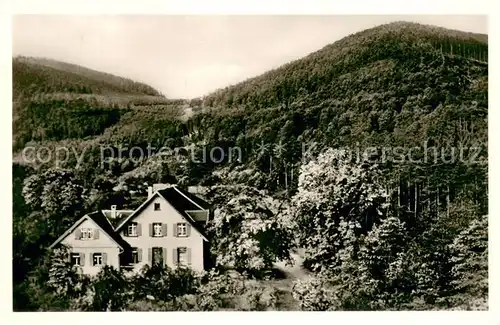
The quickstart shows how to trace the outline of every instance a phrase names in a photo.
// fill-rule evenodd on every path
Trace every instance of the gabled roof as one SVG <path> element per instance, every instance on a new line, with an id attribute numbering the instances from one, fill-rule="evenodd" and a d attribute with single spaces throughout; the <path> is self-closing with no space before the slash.
<path id="1" fill-rule="evenodd" d="M 210 205 L 206 202 L 200 198 L 186 191 L 175 186 L 158 191 L 162 196 L 178 210 L 210 210 Z"/>
<path id="2" fill-rule="evenodd" d="M 171 187 L 157 192 L 175 208 L 184 218 L 188 220 L 193 227 L 208 241 L 207 237 L 203 228 L 200 223 L 196 222 L 190 214 L 185 211 L 202 210 L 208 210 L 210 207 L 208 203 L 193 195 L 176 187 Z M 195 201 L 192 197 L 196 197 Z"/>
<path id="3" fill-rule="evenodd" d="M 113 227 L 106 217 L 102 211 L 96 211 L 85 215 L 79 219 L 48 248 L 52 248 L 73 232 L 75 228 L 79 225 L 85 220 L 91 220 L 107 235 L 120 247 L 122 251 L 131 247 L 119 234 L 114 231 Z"/>
<path id="4" fill-rule="evenodd" d="M 150 201 L 158 195 L 163 198 L 173 206 L 176 211 L 180 214 L 201 234 L 204 239 L 208 241 L 203 229 L 200 224 L 195 221 L 186 211 L 193 210 L 206 210 L 210 209 L 210 205 L 208 203 L 192 194 L 175 186 L 171 186 L 171 187 L 153 192 L 152 196 L 145 201 L 142 205 L 120 223 L 115 229 L 117 233 L 125 224 L 136 216 L 148 205 Z"/>
<path id="5" fill-rule="evenodd" d="M 176 187 L 173 187 L 177 192 L 187 198 L 197 206 L 203 208 L 201 209 L 207 210 L 211 209 L 211 205 L 207 202 L 199 197 L 181 188 L 174 186 Z M 185 209 L 188 210 L 190 209 Z"/>
<path id="6" fill-rule="evenodd" d="M 120 223 L 134 212 L 133 210 L 115 210 L 116 215 L 114 218 L 112 214 L 114 212 L 111 210 L 102 210 L 102 212 L 105 216 L 108 221 L 110 222 L 113 227 L 113 229 L 117 227 Z"/>

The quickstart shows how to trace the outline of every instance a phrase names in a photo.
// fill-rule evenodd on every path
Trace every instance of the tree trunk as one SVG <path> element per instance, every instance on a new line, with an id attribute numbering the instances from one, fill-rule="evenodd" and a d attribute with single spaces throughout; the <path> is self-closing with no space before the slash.
<path id="1" fill-rule="evenodd" d="M 401 179 L 399 179 L 398 188 L 398 208 L 402 207 L 401 206 Z"/>
<path id="2" fill-rule="evenodd" d="M 414 209 L 414 216 L 415 220 L 417 218 L 418 208 L 418 184 L 419 183 L 415 182 L 415 188 Z"/>
<path id="3" fill-rule="evenodd" d="M 287 171 L 287 164 L 285 164 L 285 189 L 288 190 L 288 186 Z"/>
<path id="4" fill-rule="evenodd" d="M 449 217 L 450 207 L 449 208 L 450 202 L 450 188 L 448 184 L 447 189 L 446 203 L 447 207 L 447 217 Z"/>
<path id="5" fill-rule="evenodd" d="M 439 213 L 440 207 L 440 194 L 439 187 L 437 187 L 436 203 L 437 208 L 437 212 Z"/>
<path id="6" fill-rule="evenodd" d="M 411 211 L 412 207 L 412 203 L 411 189 L 410 183 L 408 180 L 406 183 L 407 188 L 406 189 L 406 202 L 405 202 L 407 207 L 407 211 Z"/>
<path id="7" fill-rule="evenodd" d="M 398 198 L 397 205 L 398 203 L 398 208 L 401 207 L 401 183 L 399 179 L 398 188 L 397 186 L 398 190 Z"/>

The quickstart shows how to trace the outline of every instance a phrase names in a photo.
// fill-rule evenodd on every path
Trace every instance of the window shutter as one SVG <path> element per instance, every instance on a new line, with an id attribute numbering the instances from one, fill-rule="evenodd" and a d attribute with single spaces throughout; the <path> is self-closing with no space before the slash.
<path id="1" fill-rule="evenodd" d="M 186 226 L 186 231 L 187 237 L 189 237 L 191 233 L 191 224 L 187 223 Z"/>
<path id="2" fill-rule="evenodd" d="M 122 232 L 123 234 L 123 236 L 128 237 L 128 226 L 125 226 L 125 227 Z"/>
<path id="3" fill-rule="evenodd" d="M 187 259 L 188 265 L 191 265 L 191 248 L 187 248 Z"/>
<path id="4" fill-rule="evenodd" d="M 82 235 L 81 231 L 78 227 L 78 229 L 76 229 L 75 234 L 75 238 L 76 240 L 80 240 L 81 239 L 81 235 Z"/>
<path id="5" fill-rule="evenodd" d="M 137 226 L 136 230 L 137 234 L 137 236 L 142 236 L 142 231 L 141 224 L 138 223 Z"/>
<path id="6" fill-rule="evenodd" d="M 107 263 L 107 253 L 102 253 L 102 264 L 106 265 Z"/>
<path id="7" fill-rule="evenodd" d="M 152 263 L 152 248 L 148 248 L 148 261 L 151 265 Z"/>
<path id="8" fill-rule="evenodd" d="M 153 224 L 149 224 L 149 236 L 152 237 L 153 237 Z"/>
<path id="9" fill-rule="evenodd" d="M 178 225 L 179 224 L 175 223 L 173 229 L 173 236 L 176 237 L 177 237 L 177 229 Z"/>
<path id="10" fill-rule="evenodd" d="M 85 264 L 85 255 L 84 253 L 80 253 L 80 266 L 84 266 Z"/>
<path id="11" fill-rule="evenodd" d="M 167 224 L 163 223 L 165 224 L 162 224 L 162 236 L 167 236 Z"/>
<path id="12" fill-rule="evenodd" d="M 162 251 L 163 263 L 166 267 L 167 263 L 167 248 L 163 248 Z"/>
<path id="13" fill-rule="evenodd" d="M 94 240 L 99 239 L 99 229 L 94 229 L 94 237 L 92 238 L 96 239 Z"/>
<path id="14" fill-rule="evenodd" d="M 138 262 L 142 262 L 142 249 L 140 248 L 137 249 L 138 258 Z"/>
<path id="15" fill-rule="evenodd" d="M 178 256 L 176 247 L 175 249 L 174 247 L 172 255 L 173 257 L 173 261 L 174 265 L 177 265 L 178 261 Z"/>

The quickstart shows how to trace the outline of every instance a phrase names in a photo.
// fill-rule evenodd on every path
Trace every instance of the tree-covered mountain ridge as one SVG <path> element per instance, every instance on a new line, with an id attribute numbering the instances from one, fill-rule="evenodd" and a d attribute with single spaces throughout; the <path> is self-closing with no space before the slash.
<path id="1" fill-rule="evenodd" d="M 152 87 L 143 83 L 134 81 L 130 79 L 91 69 L 78 65 L 46 58 L 34 57 L 18 56 L 13 59 L 14 82 L 14 98 L 19 92 L 30 90 L 36 90 L 38 80 L 29 80 L 29 78 L 33 78 L 35 73 L 40 74 L 39 78 L 44 78 L 45 85 L 44 92 L 62 92 L 64 91 L 76 93 L 116 93 L 145 95 L 156 96 L 163 96 L 160 92 Z"/>
<path id="2" fill-rule="evenodd" d="M 173 115 L 184 115 L 179 110 L 185 101 L 170 100 L 151 86 L 125 78 L 75 65 L 50 59 L 18 56 L 12 59 L 13 69 L 13 142 L 14 150 L 21 148 L 30 140 L 41 141 L 50 140 L 75 139 L 102 134 L 104 130 L 120 121 L 121 117 L 143 106 L 147 110 L 151 108 L 169 113 L 175 105 Z"/>
<path id="3" fill-rule="evenodd" d="M 268 104 L 273 104 L 291 99 L 305 90 L 310 91 L 319 88 L 316 84 L 342 76 L 359 67 L 378 60 L 399 59 L 405 46 L 414 51 L 416 56 L 421 51 L 441 53 L 447 56 L 458 56 L 463 58 L 487 63 L 488 35 L 460 31 L 434 26 L 400 21 L 379 26 L 352 34 L 302 58 L 288 63 L 280 67 L 237 84 L 220 89 L 203 98 L 203 104 L 208 107 L 221 106 L 234 107 L 247 104 L 258 103 L 258 97 L 276 93 Z"/>
<path id="4" fill-rule="evenodd" d="M 359 32 L 348 36 L 305 57 L 243 82 L 190 101 L 168 100 L 168 105 L 144 104 L 140 106 L 115 104 L 106 105 L 99 101 L 54 99 L 57 93 L 40 93 L 39 97 L 49 96 L 50 100 L 29 100 L 22 112 L 28 112 L 21 121 L 22 144 L 32 140 L 40 142 L 72 141 L 83 147 L 88 140 L 95 144 L 119 144 L 130 147 L 137 146 L 146 147 L 148 143 L 165 144 L 170 147 L 201 143 L 224 148 L 239 146 L 244 154 L 243 166 L 235 162 L 194 166 L 188 174 L 169 171 L 172 177 L 189 183 L 210 182 L 229 171 L 234 176 L 226 180 L 229 184 L 236 182 L 261 187 L 293 188 L 297 181 L 297 171 L 300 165 L 300 144 L 318 142 L 317 153 L 326 147 L 383 145 L 404 146 L 421 145 L 424 139 L 436 143 L 452 143 L 466 132 L 473 130 L 475 138 L 487 145 L 487 93 L 488 89 L 487 36 L 414 23 L 395 22 Z M 272 147 L 281 142 L 283 150 L 278 158 Z M 188 110 L 195 113 L 188 119 L 184 113 Z M 245 175 L 252 171 L 257 175 L 250 179 Z M 112 96 L 100 93 L 101 99 Z M 14 85 L 18 84 L 14 73 Z M 460 130 L 459 124 L 467 128 Z"/>

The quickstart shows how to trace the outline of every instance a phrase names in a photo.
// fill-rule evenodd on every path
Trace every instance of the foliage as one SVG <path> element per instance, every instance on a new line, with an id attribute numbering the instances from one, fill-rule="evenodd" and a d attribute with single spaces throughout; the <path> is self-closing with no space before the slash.
<path id="1" fill-rule="evenodd" d="M 55 169 L 50 169 L 40 174 L 35 174 L 25 180 L 23 191 L 24 197 L 27 204 L 34 210 L 41 210 L 50 215 L 63 215 L 69 213 L 74 213 L 79 211 L 83 202 L 83 188 L 76 178 L 74 174 L 71 170 Z"/>
<path id="2" fill-rule="evenodd" d="M 214 213 L 214 218 L 209 229 L 210 236 L 213 240 L 211 245 L 212 253 L 216 258 L 216 265 L 252 274 L 258 274 L 271 268 L 274 262 L 282 260 L 290 261 L 290 251 L 294 246 L 294 242 L 291 224 L 286 224 L 283 219 L 278 216 L 270 203 L 266 202 L 266 198 L 262 196 L 249 196 L 245 194 L 237 194 L 233 192 L 226 197 L 228 201 L 217 208 Z"/>
<path id="3" fill-rule="evenodd" d="M 332 297 L 334 296 L 333 289 L 326 284 L 321 278 L 310 278 L 303 280 L 299 280 L 294 283 L 292 294 L 293 294 L 294 299 L 298 300 L 300 309 L 306 311 L 329 311 L 334 305 Z"/>
<path id="4" fill-rule="evenodd" d="M 56 294 L 70 297 L 71 298 L 79 296 L 84 291 L 85 277 L 81 273 L 78 266 L 72 264 L 69 257 L 70 251 L 68 248 L 64 247 L 55 249 L 50 252 L 50 260 L 51 262 L 49 272 L 48 274 L 49 278 L 47 282 L 47 286 L 55 291 Z"/>
<path id="5" fill-rule="evenodd" d="M 488 216 L 482 216 L 482 217 L 472 220 L 467 228 L 460 232 L 456 237 L 451 245 L 453 267 L 452 270 L 453 279 L 452 284 L 458 295 L 454 297 L 455 303 L 460 305 L 467 304 L 475 300 L 484 299 L 488 294 Z M 480 307 L 488 305 L 485 303 L 480 303 Z"/>
<path id="6" fill-rule="evenodd" d="M 180 268 L 172 269 L 168 267 L 155 265 L 150 267 L 146 265 L 138 274 L 134 276 L 132 289 L 135 300 L 140 299 L 144 299 L 149 296 L 154 298 L 157 301 L 169 301 L 176 297 L 196 292 L 198 285 L 198 277 L 191 269 L 185 268 Z"/>
<path id="7" fill-rule="evenodd" d="M 330 149 L 302 167 L 297 192 L 292 199 L 292 212 L 298 228 L 298 235 L 299 244 L 306 249 L 306 257 L 305 262 L 314 270 L 319 270 L 323 267 L 337 263 L 338 252 L 343 246 L 343 235 L 339 226 L 343 222 L 355 221 L 349 225 L 356 226 L 357 235 L 370 229 L 371 225 L 385 212 L 387 196 L 380 180 L 376 165 L 362 165 L 351 162 L 348 152 Z"/>
<path id="8" fill-rule="evenodd" d="M 345 222 L 340 227 L 346 229 L 344 246 L 337 254 L 340 263 L 327 269 L 323 269 L 309 281 L 299 281 L 295 284 L 293 294 L 300 303 L 300 307 L 305 310 L 381 310 L 454 308 L 463 309 L 484 309 L 487 292 L 487 256 L 475 253 L 469 248 L 475 246 L 470 243 L 463 245 L 464 241 L 475 240 L 481 253 L 485 248 L 485 224 L 475 220 L 469 228 L 456 237 L 451 245 L 451 252 L 447 238 L 439 234 L 446 229 L 436 228 L 431 223 L 423 232 L 415 234 L 409 231 L 401 219 L 391 216 L 383 219 L 365 235 L 356 237 L 353 230 L 357 227 Z M 470 265 L 477 265 L 472 270 Z"/>
<path id="9" fill-rule="evenodd" d="M 92 283 L 92 290 L 89 294 L 93 296 L 92 303 L 92 310 L 97 311 L 116 311 L 123 310 L 125 307 L 129 298 L 128 295 L 128 281 L 124 277 L 122 272 L 110 266 L 106 265 L 99 271 Z"/>

